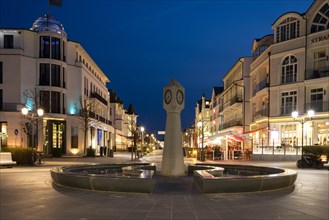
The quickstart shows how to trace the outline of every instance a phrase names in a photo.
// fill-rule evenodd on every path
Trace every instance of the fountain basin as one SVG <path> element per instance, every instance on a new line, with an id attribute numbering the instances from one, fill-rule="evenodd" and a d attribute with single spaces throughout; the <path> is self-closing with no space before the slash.
<path id="1" fill-rule="evenodd" d="M 134 163 L 132 164 L 104 164 L 98 165 L 94 164 L 90 165 L 64 166 L 54 168 L 50 170 L 51 176 L 55 184 L 63 186 L 83 189 L 105 191 L 131 192 L 150 193 L 153 187 L 152 175 L 156 172 L 156 168 L 154 164 L 144 163 Z"/>
<path id="2" fill-rule="evenodd" d="M 287 188 L 293 186 L 297 178 L 297 172 L 293 170 L 289 169 L 269 167 L 250 166 L 242 165 L 213 164 L 212 164 L 196 164 L 193 166 L 189 167 L 189 173 L 193 172 L 194 178 L 194 182 L 202 193 L 226 193 L 249 192 L 263 191 Z M 223 175 L 217 175 L 212 171 L 219 167 L 225 168 L 224 169 Z"/>

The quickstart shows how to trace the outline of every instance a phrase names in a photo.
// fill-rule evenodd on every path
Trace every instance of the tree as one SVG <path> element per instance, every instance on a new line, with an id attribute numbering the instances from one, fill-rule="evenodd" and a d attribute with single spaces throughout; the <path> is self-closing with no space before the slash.
<path id="1" fill-rule="evenodd" d="M 28 115 L 24 116 L 26 122 L 24 122 L 23 127 L 24 134 L 25 132 L 29 138 L 29 144 L 31 144 L 31 147 L 34 148 L 36 144 L 37 146 L 37 141 L 33 141 L 38 139 L 38 130 L 39 132 L 38 126 L 39 122 L 41 119 L 37 114 L 37 109 L 42 108 L 46 103 L 50 99 L 44 100 L 42 98 L 42 90 L 41 90 L 36 87 L 32 89 L 27 89 L 23 91 L 24 104 L 27 109 L 29 110 L 30 114 L 31 115 Z"/>
<path id="2" fill-rule="evenodd" d="M 77 102 L 75 107 L 77 111 L 76 110 L 77 114 L 81 126 L 79 127 L 83 130 L 84 134 L 84 154 L 86 154 L 87 142 L 87 137 L 89 128 L 92 123 L 92 122 L 96 120 L 96 114 L 99 110 L 96 100 L 86 96 L 80 96 L 79 101 Z M 92 129 L 90 129 L 90 135 L 91 141 L 93 136 L 92 132 Z M 92 146 L 90 144 L 90 150 Z"/>
<path id="3" fill-rule="evenodd" d="M 135 151 L 135 159 L 137 155 L 137 140 L 138 138 L 137 127 L 135 119 L 138 115 L 136 113 L 132 104 L 130 104 L 127 111 L 128 117 L 128 125 L 127 127 L 130 132 L 131 136 L 128 136 L 128 139 L 132 140 L 133 144 L 133 147 L 131 153 L 131 160 L 133 160 L 134 149 Z"/>

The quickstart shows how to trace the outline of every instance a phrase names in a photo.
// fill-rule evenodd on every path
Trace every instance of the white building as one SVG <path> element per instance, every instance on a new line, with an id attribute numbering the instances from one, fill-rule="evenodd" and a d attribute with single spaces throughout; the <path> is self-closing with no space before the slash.
<path id="1" fill-rule="evenodd" d="M 329 145 L 329 21 L 329 1 L 315 0 L 306 13 L 302 14 L 291 12 L 281 15 L 272 25 L 273 33 L 253 41 L 252 48 L 253 58 L 240 58 L 223 78 L 224 84 L 224 91 L 220 93 L 213 92 L 210 107 L 210 134 L 206 139 L 214 145 L 219 145 L 224 153 L 224 159 L 233 159 L 229 149 L 252 150 L 252 159 L 299 159 L 304 145 Z M 314 111 L 314 116 L 308 117 L 308 110 Z M 298 111 L 297 118 L 291 116 L 293 111 Z"/>
<path id="2" fill-rule="evenodd" d="M 250 89 L 249 80 L 249 69 L 252 58 L 250 57 L 243 58 L 239 58 L 235 64 L 234 64 L 223 78 L 224 86 L 223 90 L 219 92 L 213 89 L 212 97 L 210 105 L 210 121 L 211 131 L 210 139 L 213 146 L 220 147 L 220 149 L 224 154 L 224 159 L 234 159 L 234 155 L 241 157 L 244 151 L 251 148 L 249 135 L 244 134 L 249 130 L 250 119 L 249 108 Z"/>
<path id="3" fill-rule="evenodd" d="M 88 127 L 86 148 L 90 146 L 99 152 L 100 147 L 104 146 L 108 147 L 110 138 L 114 131 L 110 124 L 109 109 L 109 96 L 106 84 L 110 80 L 79 43 L 67 40 L 67 35 L 62 24 L 53 18 L 46 15 L 37 19 L 30 30 L 20 29 L 0 29 L 0 126 L 2 134 L 2 146 L 6 145 L 20 147 L 31 146 L 33 142 L 37 148 L 51 154 L 53 148 L 60 148 L 64 154 L 80 155 L 84 154 L 84 133 L 82 129 L 81 121 L 77 115 L 82 109 L 78 107 L 81 99 L 93 103 L 94 107 L 89 114 L 91 120 L 88 121 Z M 24 131 L 30 130 L 26 123 L 31 121 L 32 117 L 38 119 L 37 128 L 34 137 L 30 132 L 28 136 Z M 25 106 L 31 111 L 26 118 L 22 115 L 21 110 Z M 37 91 L 35 98 L 26 96 L 26 91 Z M 43 116 L 37 117 L 36 108 L 41 108 L 45 111 Z"/>
<path id="4" fill-rule="evenodd" d="M 273 23 L 272 28 L 275 34 L 266 36 L 253 42 L 254 60 L 251 65 L 250 72 L 250 77 L 252 96 L 250 100 L 252 120 L 250 128 L 253 139 L 253 158 L 292 157 L 300 155 L 302 146 L 318 144 L 328 144 L 329 132 L 329 97 L 328 92 L 329 86 L 329 1 L 317 0 L 310 7 L 305 14 L 290 12 L 282 15 Z M 293 111 L 298 111 L 299 115 L 296 122 L 291 115 Z M 307 112 L 312 109 L 316 114 L 311 118 L 307 117 Z"/>

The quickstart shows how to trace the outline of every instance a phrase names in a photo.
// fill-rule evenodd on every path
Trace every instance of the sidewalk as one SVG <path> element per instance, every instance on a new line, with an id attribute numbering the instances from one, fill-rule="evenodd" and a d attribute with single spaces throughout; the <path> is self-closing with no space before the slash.
<path id="1" fill-rule="evenodd" d="M 136 220 L 181 219 L 191 220 L 210 219 L 260 219 L 264 220 L 281 219 L 289 220 L 294 219 L 308 220 L 317 219 L 329 220 L 328 202 L 329 192 L 328 188 L 329 176 L 328 170 L 305 169 L 298 169 L 299 174 L 294 188 L 275 191 L 248 193 L 224 194 L 201 194 L 193 189 L 192 181 L 185 177 L 183 184 L 172 181 L 156 189 L 150 194 L 107 192 L 98 192 L 53 186 L 49 171 L 52 166 L 75 164 L 131 162 L 129 152 L 115 152 L 114 157 L 76 158 L 46 158 L 44 165 L 31 167 L 18 167 L 0 169 L 0 220 L 23 219 L 85 219 L 118 219 L 123 220 L 132 219 Z M 284 167 L 288 166 L 296 170 L 293 162 L 218 161 L 225 163 L 241 163 Z M 140 161 L 144 162 L 149 161 L 161 165 L 161 150 L 143 157 Z M 192 162 L 193 159 L 187 159 L 186 162 Z"/>

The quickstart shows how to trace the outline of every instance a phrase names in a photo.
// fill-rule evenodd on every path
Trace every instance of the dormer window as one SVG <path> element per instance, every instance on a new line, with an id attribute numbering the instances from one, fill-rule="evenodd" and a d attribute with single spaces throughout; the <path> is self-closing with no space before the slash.
<path id="1" fill-rule="evenodd" d="M 327 29 L 329 29 L 329 3 L 327 3 L 323 5 L 323 6 L 316 15 L 313 20 L 311 28 L 311 33 L 313 33 L 321 31 Z"/>
<path id="2" fill-rule="evenodd" d="M 289 17 L 282 21 L 276 29 L 276 41 L 277 43 L 285 41 L 296 38 L 300 36 L 300 21 L 293 17 Z"/>

